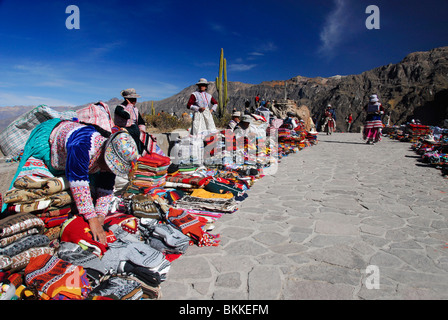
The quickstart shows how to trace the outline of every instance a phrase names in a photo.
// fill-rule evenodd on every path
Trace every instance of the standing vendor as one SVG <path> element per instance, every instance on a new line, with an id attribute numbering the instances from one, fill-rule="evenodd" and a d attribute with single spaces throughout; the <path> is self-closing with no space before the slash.
<path id="1" fill-rule="evenodd" d="M 209 132 L 216 131 L 216 129 L 212 114 L 218 107 L 218 103 L 212 95 L 206 92 L 209 84 L 207 80 L 202 78 L 196 83 L 197 87 L 197 91 L 192 93 L 189 100 L 187 104 L 187 108 L 193 111 L 193 121 L 191 131 L 191 135 L 197 135 L 201 133 L 209 131 Z"/>
<path id="2" fill-rule="evenodd" d="M 146 131 L 146 126 L 144 121 L 136 106 L 137 98 L 140 98 L 141 96 L 137 94 L 135 89 L 131 88 L 122 91 L 121 94 L 124 99 L 122 103 L 115 108 L 114 117 L 114 121 L 117 126 L 121 128 L 125 128 L 133 138 L 138 148 L 139 154 L 143 153 L 144 146 L 141 137 Z"/>

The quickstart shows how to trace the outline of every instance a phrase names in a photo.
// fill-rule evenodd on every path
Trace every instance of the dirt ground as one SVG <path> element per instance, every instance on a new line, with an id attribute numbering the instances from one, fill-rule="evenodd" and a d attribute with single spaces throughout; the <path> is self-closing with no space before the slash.
<path id="1" fill-rule="evenodd" d="M 18 168 L 18 163 L 5 163 L 4 161 L 0 160 L 0 193 L 3 194 L 8 190 L 14 176 L 16 172 L 17 166 Z"/>

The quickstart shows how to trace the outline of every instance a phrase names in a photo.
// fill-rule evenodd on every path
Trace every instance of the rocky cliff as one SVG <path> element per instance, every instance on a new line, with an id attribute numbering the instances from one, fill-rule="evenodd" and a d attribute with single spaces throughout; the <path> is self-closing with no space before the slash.
<path id="1" fill-rule="evenodd" d="M 272 81 L 266 81 L 259 84 L 249 84 L 238 82 L 229 82 L 228 87 L 229 104 L 228 109 L 236 108 L 243 111 L 246 98 L 254 105 L 254 97 L 258 94 L 263 98 L 270 100 L 282 101 L 286 98 L 293 100 L 297 106 L 307 105 L 314 119 L 318 117 L 328 103 L 335 107 L 338 130 L 346 131 L 344 119 L 350 112 L 354 116 L 353 130 L 357 130 L 362 125 L 365 118 L 364 108 L 367 103 L 370 94 L 377 93 L 387 111 L 391 113 L 391 124 L 402 124 L 414 118 L 420 119 L 422 123 L 432 125 L 442 125 L 444 119 L 448 119 L 448 47 L 442 47 L 425 52 L 417 52 L 409 54 L 400 63 L 387 65 L 370 70 L 358 75 L 337 76 L 326 78 L 319 77 L 313 78 L 298 76 L 288 80 Z M 197 86 L 193 85 L 166 99 L 154 102 L 156 111 L 175 112 L 179 115 L 186 111 L 186 105 L 191 93 L 195 90 Z M 25 107 L 17 107 L 7 108 L 0 108 L 0 131 L 6 127 L 9 123 L 29 109 Z M 150 113 L 151 107 L 151 101 L 145 101 L 138 104 L 140 109 L 144 113 Z M 122 99 L 114 98 L 106 102 L 112 111 Z M 213 83 L 209 88 L 209 93 L 217 97 L 216 89 Z"/>
<path id="2" fill-rule="evenodd" d="M 391 124 L 399 124 L 407 122 L 413 118 L 420 119 L 422 123 L 432 125 L 442 125 L 443 119 L 448 118 L 448 46 L 425 52 L 417 52 L 409 54 L 400 63 L 387 65 L 370 70 L 358 75 L 336 76 L 328 78 L 310 78 L 298 76 L 288 80 L 278 81 L 267 81 L 256 85 L 237 82 L 229 82 L 229 109 L 235 107 L 239 110 L 243 110 L 247 98 L 254 105 L 254 97 L 258 94 L 264 99 L 280 101 L 285 98 L 295 100 L 298 106 L 305 105 L 309 107 L 312 115 L 318 117 L 319 113 L 329 104 L 335 107 L 338 129 L 345 131 L 344 119 L 349 113 L 353 114 L 354 121 L 353 125 L 354 131 L 361 126 L 365 118 L 364 108 L 367 103 L 370 94 L 377 94 L 384 106 L 391 116 Z M 190 95 L 195 89 L 193 85 L 171 97 L 154 103 L 156 111 L 175 112 L 179 114 L 186 111 L 186 104 Z M 143 102 L 140 109 L 144 112 L 150 112 L 150 102 Z M 216 97 L 216 89 L 212 83 L 209 89 L 210 93 Z"/>

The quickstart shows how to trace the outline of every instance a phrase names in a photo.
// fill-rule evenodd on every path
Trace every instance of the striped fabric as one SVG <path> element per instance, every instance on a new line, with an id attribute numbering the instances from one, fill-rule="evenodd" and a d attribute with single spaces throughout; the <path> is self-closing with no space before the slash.
<path id="1" fill-rule="evenodd" d="M 72 111 L 60 112 L 56 111 L 45 105 L 41 105 L 28 112 L 11 123 L 4 131 L 0 133 L 0 148 L 5 156 L 14 156 L 18 154 L 23 150 L 29 136 L 34 128 L 38 125 L 50 119 L 61 119 L 70 120 L 76 116 L 76 112 Z"/>
<path id="2" fill-rule="evenodd" d="M 108 132 L 112 132 L 112 129 L 115 125 L 110 112 L 109 106 L 103 102 L 99 102 L 94 104 L 91 104 L 86 107 L 76 111 L 77 117 L 80 121 L 85 123 L 97 125 Z"/>

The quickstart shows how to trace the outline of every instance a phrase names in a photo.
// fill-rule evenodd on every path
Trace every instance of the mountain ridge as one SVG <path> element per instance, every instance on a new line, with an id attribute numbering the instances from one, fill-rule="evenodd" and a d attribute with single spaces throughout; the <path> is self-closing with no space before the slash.
<path id="1" fill-rule="evenodd" d="M 349 113 L 353 114 L 354 122 L 352 127 L 355 131 L 361 126 L 365 118 L 364 108 L 371 94 L 377 94 L 386 109 L 391 115 L 391 124 L 401 124 L 416 118 L 429 125 L 441 125 L 444 119 L 448 117 L 448 46 L 436 48 L 428 51 L 419 51 L 410 53 L 397 63 L 384 65 L 358 74 L 348 75 L 337 75 L 329 77 L 305 77 L 299 75 L 290 79 L 265 81 L 258 84 L 251 84 L 235 81 L 229 81 L 228 86 L 229 103 L 227 107 L 229 111 L 234 108 L 242 111 L 247 98 L 254 106 L 254 99 L 257 94 L 266 99 L 280 101 L 286 97 L 295 101 L 298 106 L 305 105 L 310 109 L 311 114 L 318 118 L 325 107 L 329 104 L 335 107 L 337 119 L 337 128 L 345 132 L 345 126 L 344 119 Z M 153 102 L 156 111 L 175 112 L 179 115 L 187 110 L 186 105 L 191 93 L 196 90 L 196 85 L 190 85 L 171 97 Z M 142 113 L 149 113 L 151 109 L 151 101 L 142 101 L 137 104 Z M 113 113 L 117 104 L 123 101 L 118 98 L 113 98 L 106 102 Z M 216 86 L 211 82 L 208 92 L 217 98 Z M 5 107 L 0 109 L 0 118 L 4 119 L 1 112 Z M 81 108 L 89 103 L 73 108 Z"/>

